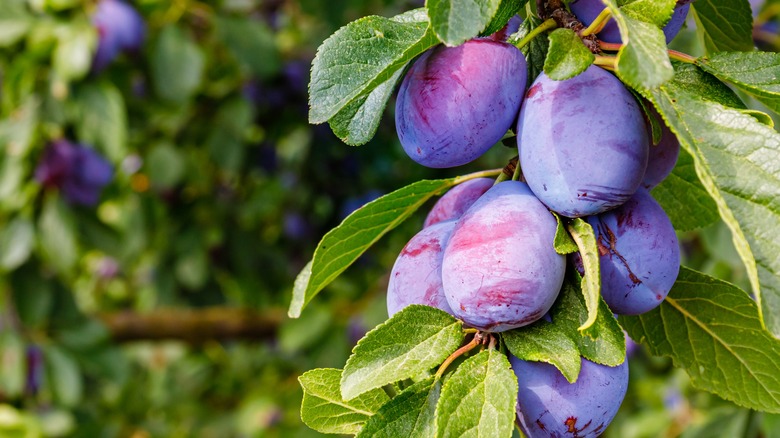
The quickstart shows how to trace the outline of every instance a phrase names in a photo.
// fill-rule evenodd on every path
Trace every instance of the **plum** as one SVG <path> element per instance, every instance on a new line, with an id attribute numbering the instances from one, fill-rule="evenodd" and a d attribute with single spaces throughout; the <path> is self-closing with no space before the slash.
<path id="1" fill-rule="evenodd" d="M 407 243 L 398 257 L 391 271 L 387 294 L 387 303 L 388 315 L 391 316 L 410 304 L 420 304 L 436 307 L 449 313 L 453 313 L 444 296 L 441 273 L 443 251 L 455 225 L 455 221 L 445 221 L 430 226 L 420 231 Z"/>
<path id="2" fill-rule="evenodd" d="M 675 231 L 668 217 L 660 206 L 646 190 L 640 189 L 628 202 L 612 211 L 587 218 L 588 223 L 594 228 L 599 249 L 602 286 L 602 295 L 612 311 L 622 315 L 637 315 L 653 309 L 659 305 L 668 294 L 678 275 L 680 262 L 680 251 Z"/>
<path id="3" fill-rule="evenodd" d="M 651 112 L 653 117 L 662 122 L 662 135 L 658 144 L 650 147 L 648 162 L 642 184 L 645 189 L 650 190 L 662 182 L 672 171 L 677 161 L 680 150 L 680 144 L 677 138 L 661 119 L 661 118 L 654 109 Z"/>
<path id="4" fill-rule="evenodd" d="M 606 6 L 599 0 L 574 0 L 569 5 L 571 10 L 583 24 L 588 25 L 597 17 Z M 690 0 L 678 0 L 677 4 L 671 17 L 662 30 L 665 36 L 667 44 L 678 34 L 687 17 L 690 7 Z M 610 20 L 597 35 L 598 38 L 606 42 L 615 43 L 621 43 L 622 39 L 617 24 L 614 20 Z"/>
<path id="5" fill-rule="evenodd" d="M 103 188 L 113 179 L 113 169 L 110 163 L 93 149 L 64 139 L 60 139 L 53 142 L 48 146 L 36 168 L 35 173 L 36 180 L 47 187 L 55 187 L 61 190 L 67 200 L 72 203 L 89 206 L 95 205 L 98 201 Z"/>
<path id="6" fill-rule="evenodd" d="M 565 258 L 554 251 L 553 244 L 557 223 L 554 217 L 533 194 L 524 182 L 506 181 L 493 186 L 469 208 L 457 222 L 445 250 L 442 265 L 442 281 L 446 298 L 455 315 L 468 325 L 485 331 L 500 332 L 529 324 L 541 318 L 550 309 L 562 285 L 566 264 Z"/>
<path id="7" fill-rule="evenodd" d="M 580 373 L 575 383 L 569 383 L 556 367 L 547 363 L 523 361 L 509 354 L 510 363 L 518 379 L 519 386 L 517 408 L 518 422 L 524 434 L 529 438 L 552 437 L 572 437 L 583 438 L 596 437 L 603 433 L 616 414 L 626 394 L 628 383 L 628 365 L 627 361 L 616 367 L 601 365 L 582 358 Z"/>
<path id="8" fill-rule="evenodd" d="M 456 219 L 460 218 L 467 209 L 480 197 L 493 186 L 494 180 L 487 178 L 477 178 L 457 185 L 440 198 L 429 212 L 424 223 L 425 227 L 447 220 Z"/>
<path id="9" fill-rule="evenodd" d="M 526 84 L 527 71 L 525 58 L 516 46 L 486 38 L 471 40 L 457 47 L 438 46 L 424 53 L 413 65 L 405 76 L 399 89 L 395 116 L 397 133 L 404 150 L 416 162 L 427 167 L 438 168 L 456 167 L 475 160 L 501 139 L 516 119 Z"/>
<path id="10" fill-rule="evenodd" d="M 101 0 L 91 18 L 93 24 L 97 30 L 99 35 L 98 46 L 93 62 L 93 70 L 99 71 L 107 67 L 115 57 L 122 52 L 139 50 L 145 38 L 145 24 L 139 13 L 130 5 L 121 0 Z"/>
<path id="11" fill-rule="evenodd" d="M 649 144 L 649 138 L 643 114 L 634 97 L 615 76 L 596 66 L 590 66 L 585 72 L 568 80 L 554 81 L 542 72 L 528 91 L 518 122 L 518 145 L 523 175 L 536 196 L 552 210 L 569 217 L 578 217 L 596 214 L 617 206 L 627 201 L 640 185 L 647 165 Z"/>

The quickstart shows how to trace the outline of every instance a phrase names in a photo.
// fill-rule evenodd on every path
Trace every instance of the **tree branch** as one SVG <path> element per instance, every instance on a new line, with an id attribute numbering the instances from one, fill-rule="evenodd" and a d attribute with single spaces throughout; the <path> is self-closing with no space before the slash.
<path id="1" fill-rule="evenodd" d="M 280 309 L 273 309 L 269 311 L 259 312 L 241 308 L 219 307 L 198 309 L 179 309 L 171 308 L 157 310 L 149 313 L 123 312 L 101 314 L 97 317 L 107 326 L 114 340 L 121 342 L 141 340 L 160 340 L 167 339 L 180 340 L 192 343 L 198 343 L 210 340 L 231 339 L 245 339 L 264 340 L 273 338 L 284 317 L 284 311 Z"/>

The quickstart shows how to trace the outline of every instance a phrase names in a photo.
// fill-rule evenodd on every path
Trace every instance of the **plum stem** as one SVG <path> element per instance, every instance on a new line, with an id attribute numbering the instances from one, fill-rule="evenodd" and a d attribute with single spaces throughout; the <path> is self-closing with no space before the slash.
<path id="1" fill-rule="evenodd" d="M 669 57 L 674 60 L 675 60 L 691 64 L 695 64 L 697 59 L 690 55 L 674 50 L 668 50 Z"/>
<path id="2" fill-rule="evenodd" d="M 519 41 L 514 45 L 519 49 L 521 49 L 542 33 L 555 28 L 558 26 L 554 19 L 551 18 L 546 20 L 541 24 L 535 28 Z"/>
<path id="3" fill-rule="evenodd" d="M 613 72 L 616 70 L 616 66 L 617 58 L 612 56 L 595 56 L 594 64 L 601 67 Z"/>
<path id="4" fill-rule="evenodd" d="M 456 359 L 466 353 L 472 350 L 483 343 L 484 336 L 479 332 L 477 332 L 469 343 L 463 346 L 451 354 L 442 364 L 439 368 L 435 375 L 435 378 L 438 379 L 443 375 L 449 365 Z"/>
<path id="5" fill-rule="evenodd" d="M 668 55 L 671 59 L 691 64 L 696 64 L 696 58 L 690 55 L 674 50 L 668 50 Z M 613 52 L 621 50 L 625 45 L 620 43 L 611 43 L 600 41 L 599 46 L 602 50 L 607 51 Z"/>
<path id="6" fill-rule="evenodd" d="M 580 34 L 581 37 L 590 36 L 588 35 L 596 34 L 602 30 L 607 24 L 612 15 L 610 8 L 604 8 L 601 12 L 592 22 L 589 26 L 581 31 Z"/>
<path id="7" fill-rule="evenodd" d="M 511 159 L 503 169 L 501 173 L 497 178 L 493 185 L 495 185 L 508 180 L 513 177 L 516 171 L 519 166 L 519 156 L 516 156 Z"/>
<path id="8" fill-rule="evenodd" d="M 492 169 L 488 170 L 476 172 L 469 174 L 456 177 L 454 181 L 453 185 L 457 185 L 470 180 L 484 177 L 488 177 L 488 178 L 497 176 L 503 172 L 503 169 Z"/>

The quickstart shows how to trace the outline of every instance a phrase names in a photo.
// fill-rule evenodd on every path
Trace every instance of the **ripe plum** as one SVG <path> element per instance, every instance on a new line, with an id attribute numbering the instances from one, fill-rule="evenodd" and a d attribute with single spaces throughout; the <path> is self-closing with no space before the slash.
<path id="1" fill-rule="evenodd" d="M 523 173 L 534 194 L 551 209 L 565 216 L 578 217 L 596 214 L 617 206 L 627 201 L 640 185 L 647 166 L 649 139 L 643 114 L 634 97 L 615 76 L 596 66 L 590 66 L 584 73 L 564 81 L 554 81 L 542 73 L 529 89 L 518 122 L 518 145 Z"/>
<path id="2" fill-rule="evenodd" d="M 612 311 L 622 315 L 634 315 L 644 313 L 657 307 L 668 294 L 676 279 L 679 272 L 680 256 L 678 241 L 673 227 L 668 217 L 660 206 L 645 189 L 640 189 L 628 202 L 614 210 L 586 219 L 595 231 L 599 248 L 602 286 L 602 295 Z"/>
<path id="3" fill-rule="evenodd" d="M 514 45 L 485 38 L 471 40 L 457 47 L 438 46 L 424 53 L 413 65 L 406 75 L 400 87 L 396 104 L 396 129 L 403 148 L 414 161 L 427 167 L 440 168 L 455 167 L 475 160 L 502 138 L 516 118 L 525 88 L 527 75 L 526 61 L 522 53 Z"/>
<path id="4" fill-rule="evenodd" d="M 527 362 L 510 355 L 510 362 L 518 380 L 519 386 L 517 408 L 517 415 L 523 433 L 530 438 L 551 437 L 572 437 L 585 438 L 596 437 L 603 433 L 616 414 L 626 394 L 628 383 L 628 365 L 627 361 L 616 367 L 604 366 L 582 358 L 580 375 L 575 383 L 569 383 L 556 367 L 542 362 Z"/>
<path id="5" fill-rule="evenodd" d="M 446 220 L 459 219 L 468 208 L 480 197 L 493 186 L 494 180 L 487 178 L 478 178 L 459 184 L 450 190 L 439 199 L 430 211 L 425 220 L 424 227 L 426 227 Z"/>
<path id="6" fill-rule="evenodd" d="M 566 264 L 565 258 L 554 251 L 553 244 L 557 223 L 554 217 L 533 194 L 525 183 L 507 180 L 491 188 L 470 207 L 456 224 L 444 253 L 442 265 L 442 279 L 446 298 L 455 315 L 471 326 L 485 331 L 500 332 L 529 324 L 539 319 L 550 309 L 562 285 Z"/>
<path id="7" fill-rule="evenodd" d="M 672 171 L 677 161 L 680 150 L 680 144 L 677 138 L 665 124 L 662 120 L 662 135 L 658 144 L 649 147 L 649 154 L 648 163 L 642 183 L 642 185 L 645 189 L 650 190 L 662 182 Z M 652 114 L 661 120 L 657 113 L 654 109 Z"/>
<path id="8" fill-rule="evenodd" d="M 91 18 L 93 24 L 97 29 L 99 36 L 98 47 L 93 62 L 93 69 L 99 71 L 105 68 L 121 51 L 135 51 L 139 49 L 145 39 L 145 24 L 142 17 L 133 7 L 122 0 L 101 0 L 98 4 L 94 13 Z"/>
<path id="9" fill-rule="evenodd" d="M 406 245 L 396 260 L 391 272 L 388 285 L 387 298 L 388 315 L 392 316 L 410 304 L 421 304 L 436 307 L 449 313 L 453 313 L 444 296 L 441 273 L 443 250 L 455 225 L 455 221 L 444 221 L 425 228 L 416 234 Z"/>

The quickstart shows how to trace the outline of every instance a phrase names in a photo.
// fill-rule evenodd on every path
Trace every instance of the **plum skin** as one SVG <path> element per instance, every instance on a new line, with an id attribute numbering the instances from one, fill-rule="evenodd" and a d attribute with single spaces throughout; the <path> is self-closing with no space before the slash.
<path id="1" fill-rule="evenodd" d="M 457 222 L 445 250 L 442 265 L 442 279 L 446 298 L 455 315 L 468 325 L 484 331 L 499 332 L 527 325 L 541 318 L 554 303 L 563 282 L 566 265 L 566 258 L 554 252 L 553 243 L 557 223 L 554 217 L 533 194 L 525 183 L 514 181 L 505 181 L 494 186 L 475 202 Z"/>
<path id="2" fill-rule="evenodd" d="M 494 180 L 487 178 L 476 178 L 460 184 L 451 189 L 438 200 L 428 214 L 426 218 L 423 226 L 427 227 L 446 220 L 459 219 L 471 205 L 488 190 L 494 185 Z"/>
<path id="3" fill-rule="evenodd" d="M 588 26 L 601 12 L 606 6 L 599 0 L 574 0 L 569 5 L 571 10 L 584 25 Z M 690 1 L 685 1 L 684 3 L 678 2 L 674 9 L 672 16 L 662 29 L 667 45 L 678 34 L 687 17 L 690 7 Z M 622 43 L 622 38 L 617 23 L 611 19 L 597 35 L 600 40 L 611 43 Z"/>
<path id="4" fill-rule="evenodd" d="M 640 189 L 626 204 L 612 211 L 587 218 L 588 222 L 595 231 L 599 248 L 602 286 L 602 295 L 612 311 L 622 315 L 637 315 L 654 309 L 665 299 L 677 278 L 680 264 L 680 253 L 676 233 L 668 217 L 661 207 L 646 190 Z"/>
<path id="5" fill-rule="evenodd" d="M 653 117 L 660 121 L 662 125 L 662 134 L 658 144 L 654 145 L 649 148 L 649 154 L 648 163 L 642 184 L 645 189 L 650 190 L 660 184 L 673 170 L 676 164 L 680 150 L 680 144 L 678 139 L 663 121 L 654 108 L 651 111 Z"/>
<path id="6" fill-rule="evenodd" d="M 643 114 L 634 97 L 615 76 L 596 66 L 590 66 L 584 73 L 564 81 L 554 81 L 542 73 L 529 89 L 518 119 L 518 146 L 523 174 L 532 190 L 540 200 L 552 210 L 567 217 L 579 217 L 597 214 L 620 205 L 630 198 L 640 185 L 647 166 L 649 139 Z"/>
<path id="7" fill-rule="evenodd" d="M 521 360 L 510 354 L 509 359 L 519 383 L 517 414 L 522 431 L 530 438 L 570 436 L 580 438 L 596 437 L 603 433 L 616 414 L 626 394 L 628 383 L 628 365 L 627 360 L 615 367 L 601 365 L 582 358 L 580 373 L 575 383 L 569 383 L 559 370 L 552 365 L 542 362 L 530 362 Z"/>
<path id="8" fill-rule="evenodd" d="M 441 273 L 443 250 L 446 245 L 455 226 L 455 221 L 443 221 L 425 228 L 416 234 L 405 246 L 397 258 L 391 271 L 387 293 L 387 309 L 390 317 L 410 304 L 420 304 L 438 308 L 452 314 L 451 310 L 444 295 Z"/>
<path id="9" fill-rule="evenodd" d="M 471 40 L 457 47 L 437 46 L 424 53 L 412 66 L 404 78 L 399 89 L 395 115 L 397 133 L 404 150 L 416 163 L 433 168 L 447 168 L 465 164 L 478 158 L 503 137 L 514 121 L 518 112 L 526 84 L 527 74 L 526 61 L 519 49 L 512 45 L 485 38 Z"/>

